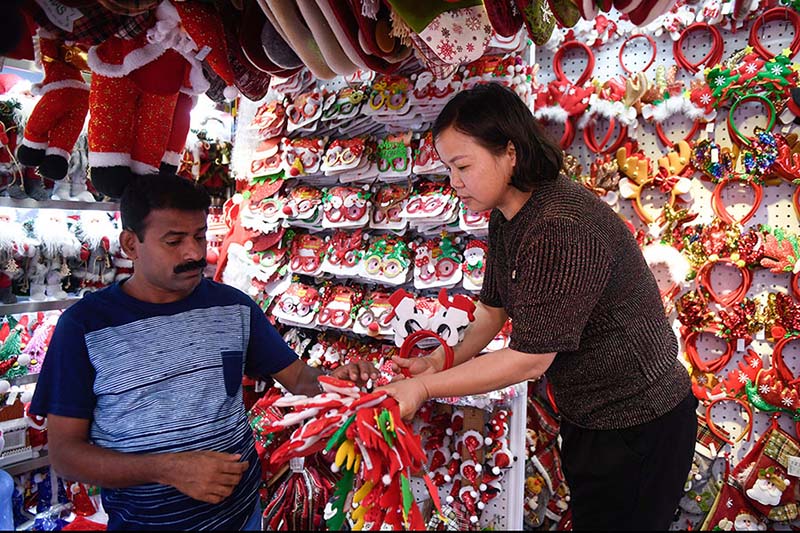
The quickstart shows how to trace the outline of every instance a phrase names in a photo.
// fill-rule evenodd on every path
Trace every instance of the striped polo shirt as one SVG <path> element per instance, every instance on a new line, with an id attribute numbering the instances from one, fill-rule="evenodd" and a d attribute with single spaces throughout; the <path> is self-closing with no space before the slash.
<path id="1" fill-rule="evenodd" d="M 251 464 L 231 496 L 215 506 L 195 500 L 168 486 L 156 484 L 101 490 L 104 508 L 109 516 L 109 529 L 241 529 L 252 513 L 257 498 L 261 471 L 242 399 L 241 382 L 243 373 L 255 378 L 271 376 L 295 361 L 296 357 L 258 307 L 247 295 L 236 289 L 204 279 L 189 297 L 175 303 L 155 304 L 139 301 L 126 294 L 119 284 L 88 295 L 64 312 L 55 329 L 30 409 L 40 415 L 50 414 L 91 420 L 90 441 L 97 446 L 124 453 L 169 453 L 202 450 L 239 454 Z"/>

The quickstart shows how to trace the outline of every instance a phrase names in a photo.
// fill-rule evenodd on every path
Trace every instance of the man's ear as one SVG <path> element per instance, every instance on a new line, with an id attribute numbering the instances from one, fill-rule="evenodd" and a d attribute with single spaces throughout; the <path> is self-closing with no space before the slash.
<path id="1" fill-rule="evenodd" d="M 140 242 L 138 237 L 135 232 L 127 229 L 123 229 L 120 235 L 120 245 L 125 254 L 129 259 L 134 260 L 138 258 L 138 245 Z"/>

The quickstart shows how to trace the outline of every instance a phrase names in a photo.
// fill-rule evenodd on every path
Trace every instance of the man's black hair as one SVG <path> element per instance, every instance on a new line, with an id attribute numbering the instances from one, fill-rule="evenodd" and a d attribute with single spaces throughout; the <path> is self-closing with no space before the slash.
<path id="1" fill-rule="evenodd" d="M 210 197 L 203 187 L 198 185 L 191 181 L 173 174 L 162 173 L 135 177 L 125 189 L 120 200 L 120 210 L 123 229 L 130 230 L 136 234 L 140 242 L 144 242 L 145 220 L 152 210 L 165 209 L 175 209 L 183 211 L 203 211 L 207 213 L 211 202 Z"/>

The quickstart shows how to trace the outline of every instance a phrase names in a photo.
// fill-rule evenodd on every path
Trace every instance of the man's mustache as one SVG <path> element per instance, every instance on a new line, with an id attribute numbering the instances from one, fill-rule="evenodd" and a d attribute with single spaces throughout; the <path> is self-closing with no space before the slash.
<path id="1" fill-rule="evenodd" d="M 191 271 L 204 269 L 207 265 L 207 262 L 205 258 L 196 261 L 188 262 L 174 267 L 174 273 L 178 274 Z"/>

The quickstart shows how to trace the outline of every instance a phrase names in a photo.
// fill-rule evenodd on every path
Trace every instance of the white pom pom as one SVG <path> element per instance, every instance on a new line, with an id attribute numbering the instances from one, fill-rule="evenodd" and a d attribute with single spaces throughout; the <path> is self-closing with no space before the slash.
<path id="1" fill-rule="evenodd" d="M 385 474 L 382 478 L 382 480 L 383 484 L 387 486 L 390 485 L 391 481 L 391 477 L 387 474 Z"/>
<path id="2" fill-rule="evenodd" d="M 234 204 L 240 204 L 242 203 L 244 198 L 243 197 L 241 193 L 235 193 L 231 199 Z"/>
<path id="3" fill-rule="evenodd" d="M 454 499 L 452 495 L 448 495 L 445 500 L 447 502 L 445 503 L 452 504 L 454 500 Z"/>
<path id="4" fill-rule="evenodd" d="M 485 483 L 481 483 L 479 487 L 479 489 L 481 492 L 485 492 L 487 489 L 487 485 Z"/>
<path id="5" fill-rule="evenodd" d="M 497 476 L 501 473 L 501 469 L 498 467 L 496 466 L 492 468 L 492 474 L 496 476 Z"/>
<path id="6" fill-rule="evenodd" d="M 22 403 L 26 404 L 30 402 L 31 401 L 33 396 L 33 392 L 27 390 L 21 394 L 20 398 L 22 402 Z"/>
<path id="7" fill-rule="evenodd" d="M 477 516 L 474 516 L 474 515 L 470 517 L 470 522 L 474 524 L 478 522 L 478 520 Z"/>
<path id="8" fill-rule="evenodd" d="M 472 490 L 471 492 L 470 490 L 470 494 L 472 498 L 478 498 L 479 495 L 477 491 Z"/>
<path id="9" fill-rule="evenodd" d="M 21 366 L 27 366 L 30 364 L 31 360 L 30 356 L 27 354 L 22 354 L 18 355 L 17 363 Z"/>
<path id="10" fill-rule="evenodd" d="M 222 96 L 224 96 L 226 100 L 232 100 L 238 96 L 239 96 L 239 89 L 238 89 L 232 85 L 228 85 L 222 92 Z"/>
<path id="11" fill-rule="evenodd" d="M 452 454 L 451 458 L 457 461 L 461 459 L 460 453 L 456 452 Z"/>
<path id="12" fill-rule="evenodd" d="M 0 380 L 0 394 L 5 394 L 10 390 L 11 386 L 11 384 L 6 380 Z"/>
<path id="13" fill-rule="evenodd" d="M 491 445 L 493 441 L 490 437 L 486 437 L 484 440 L 484 442 L 486 446 L 490 446 Z"/>
<path id="14" fill-rule="evenodd" d="M 334 463 L 332 463 L 330 468 L 333 473 L 338 473 L 340 469 L 340 467 Z"/>
<path id="15" fill-rule="evenodd" d="M 486 506 L 486 504 L 482 502 L 478 502 L 477 506 L 480 511 L 484 510 Z"/>
<path id="16" fill-rule="evenodd" d="M 448 474 L 443 475 L 445 482 L 450 483 L 452 481 L 452 477 Z"/>
<path id="17" fill-rule="evenodd" d="M 479 473 L 481 472 L 483 467 L 482 466 L 481 464 L 475 464 L 475 471 Z"/>

